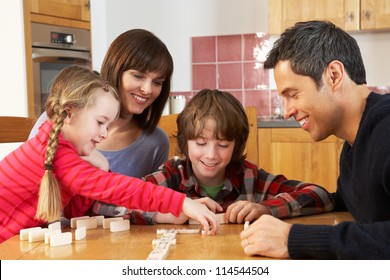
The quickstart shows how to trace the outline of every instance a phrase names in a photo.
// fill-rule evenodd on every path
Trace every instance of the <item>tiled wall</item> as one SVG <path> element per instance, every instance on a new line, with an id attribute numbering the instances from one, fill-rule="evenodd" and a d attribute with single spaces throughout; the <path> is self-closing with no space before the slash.
<path id="1" fill-rule="evenodd" d="M 238 98 L 244 106 L 257 106 L 257 111 L 259 116 L 269 116 L 273 110 L 271 103 L 272 97 L 277 93 L 269 91 L 269 75 L 268 71 L 263 69 L 263 62 L 269 50 L 269 45 L 268 36 L 263 33 L 256 34 L 247 34 L 216 36 L 192 37 L 192 91 L 181 93 L 173 92 L 172 95 L 182 94 L 187 95 L 189 99 L 200 90 L 206 88 L 228 91 Z"/>
<path id="2" fill-rule="evenodd" d="M 238 98 L 244 106 L 257 106 L 258 117 L 277 117 L 277 110 L 275 105 L 278 101 L 277 90 L 269 90 L 269 75 L 268 70 L 263 70 L 263 63 L 270 48 L 267 34 L 261 33 L 247 34 L 216 36 L 192 37 L 192 91 L 184 92 L 172 92 L 171 96 L 180 95 L 185 95 L 188 101 L 195 94 L 202 89 L 207 88 L 228 91 Z M 390 87 L 382 88 L 374 87 L 370 87 L 370 89 L 379 93 L 390 92 Z M 280 106 L 284 106 L 281 102 Z"/>

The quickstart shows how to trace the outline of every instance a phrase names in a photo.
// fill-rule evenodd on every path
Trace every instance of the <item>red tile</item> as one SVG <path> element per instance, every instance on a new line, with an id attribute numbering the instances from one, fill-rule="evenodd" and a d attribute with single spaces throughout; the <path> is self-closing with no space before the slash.
<path id="1" fill-rule="evenodd" d="M 268 70 L 265 70 L 262 63 L 254 62 L 244 62 L 244 71 L 243 75 L 244 81 L 244 88 L 247 89 L 261 89 L 268 88 L 269 80 Z"/>
<path id="2" fill-rule="evenodd" d="M 214 89 L 217 88 L 216 69 L 216 65 L 214 64 L 195 64 L 197 65 L 192 65 L 192 88 L 194 91 L 199 90 L 206 88 Z"/>
<path id="3" fill-rule="evenodd" d="M 269 116 L 270 114 L 270 94 L 269 90 L 245 90 L 243 95 L 244 95 L 245 102 L 244 106 L 256 106 L 257 108 L 257 115 L 260 116 Z"/>
<path id="4" fill-rule="evenodd" d="M 192 37 L 192 62 L 194 63 L 205 62 L 216 62 L 216 37 L 214 36 L 209 36 L 205 37 Z"/>
<path id="5" fill-rule="evenodd" d="M 242 89 L 242 63 L 225 63 L 223 64 L 218 64 L 218 88 L 222 90 L 223 89 L 229 90 L 236 89 Z"/>
<path id="6" fill-rule="evenodd" d="M 263 62 L 265 61 L 266 53 L 267 55 L 270 49 L 268 38 L 269 40 L 269 35 L 264 33 L 255 33 L 251 34 L 244 34 L 244 54 L 243 56 L 245 61 L 251 61 L 255 60 Z"/>
<path id="7" fill-rule="evenodd" d="M 230 35 L 226 36 L 217 36 L 217 47 L 218 53 L 217 58 L 218 62 L 225 61 L 241 61 L 242 59 L 241 35 Z"/>

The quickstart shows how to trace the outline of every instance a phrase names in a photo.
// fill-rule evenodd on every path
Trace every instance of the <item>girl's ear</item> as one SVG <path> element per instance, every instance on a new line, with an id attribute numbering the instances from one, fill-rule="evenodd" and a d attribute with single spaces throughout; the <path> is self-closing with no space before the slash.
<path id="1" fill-rule="evenodd" d="M 64 125 L 65 123 L 67 124 L 71 121 L 71 117 L 72 117 L 74 111 L 73 107 L 69 106 L 65 108 L 66 113 L 67 111 L 67 116 L 64 120 Z"/>

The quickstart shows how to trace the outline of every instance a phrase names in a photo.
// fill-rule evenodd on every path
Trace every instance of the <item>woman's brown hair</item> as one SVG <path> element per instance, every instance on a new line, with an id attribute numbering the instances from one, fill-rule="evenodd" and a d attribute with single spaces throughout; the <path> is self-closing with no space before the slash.
<path id="1" fill-rule="evenodd" d="M 104 58 L 100 72 L 101 76 L 111 82 L 117 89 L 121 90 L 121 79 L 124 72 L 130 69 L 136 70 L 144 73 L 153 72 L 160 73 L 164 80 L 160 94 L 152 104 L 141 113 L 133 116 L 139 127 L 146 131 L 147 133 L 151 133 L 157 126 L 170 93 L 171 85 L 171 78 L 173 71 L 173 60 L 165 44 L 157 37 L 152 33 L 146 30 L 140 29 L 132 29 L 121 34 L 112 42 Z M 124 117 L 125 111 L 123 103 L 121 106 L 120 117 Z"/>

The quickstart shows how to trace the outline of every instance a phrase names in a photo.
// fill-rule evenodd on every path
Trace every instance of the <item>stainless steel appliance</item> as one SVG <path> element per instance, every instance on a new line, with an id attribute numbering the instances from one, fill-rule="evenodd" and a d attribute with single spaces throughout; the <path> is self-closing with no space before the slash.
<path id="1" fill-rule="evenodd" d="M 33 74 L 35 113 L 37 117 L 45 110 L 44 105 L 50 90 L 51 84 L 56 75 L 64 68 L 72 64 L 76 64 L 91 69 L 91 51 L 90 46 L 91 44 L 90 31 L 82 29 L 36 23 L 32 23 L 31 27 L 32 35 L 32 48 Z"/>

